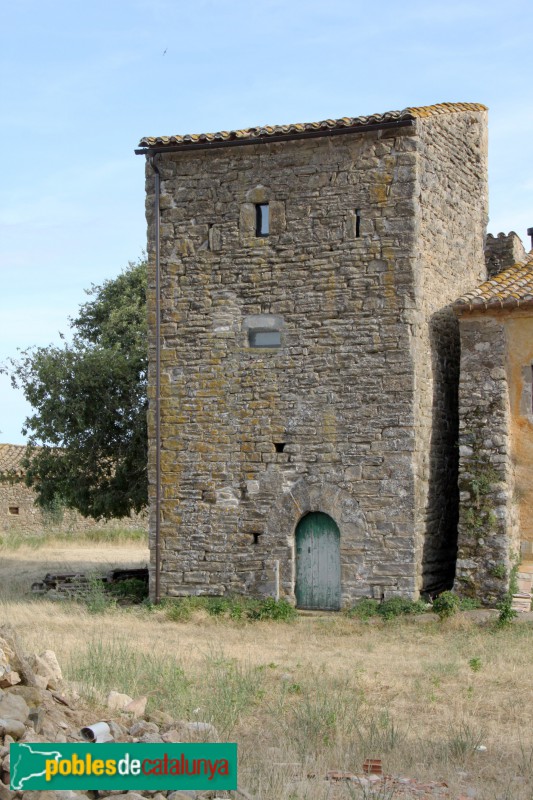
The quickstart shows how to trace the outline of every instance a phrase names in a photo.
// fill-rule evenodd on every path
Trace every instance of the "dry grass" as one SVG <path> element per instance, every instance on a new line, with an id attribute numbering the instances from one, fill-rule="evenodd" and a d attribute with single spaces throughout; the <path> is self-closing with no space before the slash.
<path id="1" fill-rule="evenodd" d="M 159 608 L 112 609 L 104 614 L 90 614 L 83 605 L 48 601 L 27 596 L 30 583 L 48 571 L 84 570 L 113 565 L 146 563 L 147 551 L 137 546 L 99 545 L 95 547 L 57 547 L 0 554 L 0 617 L 14 622 L 28 650 L 53 649 L 72 676 L 103 691 L 113 688 L 136 693 L 149 692 L 152 707 L 163 707 L 180 716 L 213 720 L 224 737 L 239 742 L 242 782 L 260 798 L 319 800 L 327 797 L 327 785 L 310 773 L 322 777 L 328 769 L 359 771 L 364 757 L 382 757 L 387 772 L 449 782 L 454 797 L 467 787 L 473 787 L 481 800 L 532 800 L 533 746 L 531 688 L 533 631 L 526 623 L 501 630 L 480 626 L 462 615 L 442 624 L 418 618 L 369 625 L 337 615 L 299 618 L 295 623 L 234 623 L 200 616 L 187 623 L 170 622 Z M 347 789 L 338 789 L 340 797 L 351 797 Z M 487 753 L 474 750 L 477 744 L 486 745 Z"/>

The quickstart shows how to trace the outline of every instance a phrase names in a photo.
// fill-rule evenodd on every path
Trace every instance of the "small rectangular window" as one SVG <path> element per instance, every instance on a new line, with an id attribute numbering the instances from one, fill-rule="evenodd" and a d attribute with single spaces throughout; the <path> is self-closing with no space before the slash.
<path id="1" fill-rule="evenodd" d="M 281 333 L 277 330 L 249 330 L 249 343 L 250 347 L 267 348 L 276 348 L 281 346 Z"/>
<path id="2" fill-rule="evenodd" d="M 256 204 L 256 236 L 260 236 L 264 237 L 269 235 L 269 206 L 267 202 L 262 204 Z"/>
<path id="3" fill-rule="evenodd" d="M 19 507 L 14 506 L 10 506 L 8 509 L 9 516 L 10 515 L 19 515 Z"/>

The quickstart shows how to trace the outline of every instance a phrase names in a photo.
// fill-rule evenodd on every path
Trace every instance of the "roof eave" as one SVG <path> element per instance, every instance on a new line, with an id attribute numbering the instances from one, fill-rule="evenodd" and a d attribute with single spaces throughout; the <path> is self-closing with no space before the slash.
<path id="1" fill-rule="evenodd" d="M 158 153 L 180 152 L 184 151 L 212 149 L 250 145 L 266 144 L 304 139 L 336 136 L 340 135 L 364 133 L 375 130 L 408 127 L 414 127 L 416 119 L 401 119 L 393 121 L 325 130 L 296 132 L 288 134 L 278 134 L 239 139 L 202 141 L 203 142 L 186 142 L 178 144 L 160 144 L 153 146 L 145 146 L 135 149 L 135 154 L 152 156 Z"/>
<path id="2" fill-rule="evenodd" d="M 482 313 L 494 311 L 500 311 L 522 309 L 533 309 L 533 297 L 528 297 L 523 299 L 516 298 L 500 300 L 469 302 L 464 301 L 454 303 L 452 307 L 456 314 L 460 316 L 466 314 L 480 312 Z"/>

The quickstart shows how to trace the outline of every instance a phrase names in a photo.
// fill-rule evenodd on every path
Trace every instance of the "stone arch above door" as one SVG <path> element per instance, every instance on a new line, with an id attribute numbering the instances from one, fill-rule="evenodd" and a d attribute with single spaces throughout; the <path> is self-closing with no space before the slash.
<path id="1" fill-rule="evenodd" d="M 319 481 L 310 483 L 305 479 L 300 479 L 292 488 L 281 495 L 271 508 L 266 525 L 264 544 L 278 553 L 284 552 L 286 557 L 280 559 L 279 570 L 279 579 L 281 594 L 291 601 L 295 602 L 295 531 L 300 520 L 307 514 L 314 512 L 321 512 L 330 516 L 338 526 L 340 534 L 341 570 L 341 606 L 348 605 L 357 595 L 357 590 L 364 578 L 365 570 L 365 555 L 368 543 L 368 526 L 363 512 L 356 498 L 333 482 L 329 481 Z"/>
<path id="2" fill-rule="evenodd" d="M 271 509 L 266 528 L 266 535 L 275 536 L 285 529 L 291 537 L 298 522 L 305 514 L 317 511 L 325 513 L 332 517 L 339 526 L 342 538 L 343 533 L 363 536 L 367 528 L 367 524 L 357 499 L 333 482 L 321 481 L 310 484 L 305 479 L 301 479 L 289 490 L 283 493 Z"/>

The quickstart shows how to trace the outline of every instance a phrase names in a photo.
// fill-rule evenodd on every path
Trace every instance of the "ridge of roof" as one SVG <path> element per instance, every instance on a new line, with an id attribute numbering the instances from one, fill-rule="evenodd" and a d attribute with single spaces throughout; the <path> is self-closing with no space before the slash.
<path id="1" fill-rule="evenodd" d="M 470 292 L 463 295 L 454 302 L 453 306 L 457 311 L 462 313 L 475 310 L 486 310 L 490 308 L 515 308 L 523 306 L 533 306 L 533 249 L 525 260 L 505 269 Z"/>
<path id="2" fill-rule="evenodd" d="M 232 141 L 244 143 L 248 140 L 268 138 L 278 136 L 297 136 L 312 133 L 317 134 L 334 130 L 355 129 L 371 125 L 377 125 L 426 118 L 439 115 L 469 111 L 487 111 L 487 106 L 477 103 L 441 103 L 419 107 L 409 107 L 401 111 L 391 111 L 367 116 L 345 117 L 338 119 L 329 119 L 317 122 L 259 126 L 238 130 L 209 133 L 163 136 L 147 136 L 140 140 L 139 147 L 168 147 L 178 145 L 213 144 Z"/>

